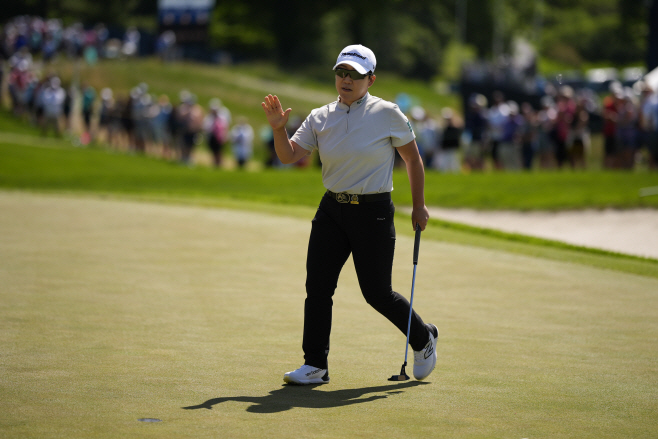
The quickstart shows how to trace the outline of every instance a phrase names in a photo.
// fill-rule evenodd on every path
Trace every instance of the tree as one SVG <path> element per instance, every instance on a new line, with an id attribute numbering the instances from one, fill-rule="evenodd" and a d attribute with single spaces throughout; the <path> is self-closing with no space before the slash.
<path id="1" fill-rule="evenodd" d="M 647 54 L 650 6 L 655 11 L 655 2 L 650 0 L 335 0 L 329 3 L 304 0 L 288 0 L 274 4 L 270 1 L 260 0 L 223 1 L 217 0 L 209 28 L 211 46 L 233 53 L 235 58 L 269 59 L 283 66 L 304 66 L 325 65 L 334 61 L 338 49 L 352 43 L 360 43 L 370 47 L 377 54 L 380 68 L 395 70 L 404 75 L 425 79 L 431 78 L 440 72 L 445 50 L 451 40 L 458 39 L 456 17 L 459 5 L 466 10 L 465 44 L 475 48 L 478 58 L 491 59 L 493 55 L 509 52 L 513 38 L 521 35 L 533 43 L 540 54 L 558 59 L 578 67 L 585 61 L 622 65 L 641 61 Z M 155 18 L 158 0 L 23 0 L 6 2 L 0 13 L 0 18 L 6 19 L 23 14 L 64 19 L 65 23 L 80 21 L 89 25 L 101 22 L 126 26 L 137 14 Z"/>
<path id="2" fill-rule="evenodd" d="M 647 61 L 647 69 L 650 71 L 658 67 L 658 1 L 652 0 L 649 7 L 650 8 L 648 20 L 649 32 L 648 38 Z"/>
<path id="3" fill-rule="evenodd" d="M 0 20 L 5 21 L 19 15 L 28 15 L 46 18 L 58 18 L 68 22 L 77 21 L 90 24 L 103 23 L 122 24 L 141 8 L 143 13 L 155 15 L 157 11 L 157 0 L 105 0 L 101 1 L 91 0 L 24 0 L 6 2 L 0 10 Z"/>

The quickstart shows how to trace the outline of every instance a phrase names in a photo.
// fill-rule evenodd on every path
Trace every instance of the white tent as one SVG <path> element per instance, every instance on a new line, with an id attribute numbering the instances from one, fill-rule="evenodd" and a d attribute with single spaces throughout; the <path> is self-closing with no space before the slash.
<path id="1" fill-rule="evenodd" d="M 652 90 L 657 91 L 658 91 L 658 68 L 656 68 L 646 74 L 643 79 L 644 80 L 646 84 L 650 86 Z"/>

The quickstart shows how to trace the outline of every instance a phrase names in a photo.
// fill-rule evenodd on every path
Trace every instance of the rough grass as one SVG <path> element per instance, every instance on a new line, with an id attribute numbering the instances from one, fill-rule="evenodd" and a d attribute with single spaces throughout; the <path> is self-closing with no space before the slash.
<path id="1" fill-rule="evenodd" d="M 310 206 L 315 206 L 319 195 L 323 190 L 319 168 L 313 167 L 307 169 L 265 170 L 258 172 L 217 172 L 205 166 L 190 168 L 144 156 L 135 156 L 104 148 L 74 148 L 69 141 L 0 131 L 0 187 L 20 189 L 165 194 L 182 196 L 226 198 Z M 574 172 L 492 173 L 448 175 L 427 170 L 426 176 L 425 203 L 430 206 L 465 207 L 480 209 L 549 210 L 589 208 L 607 208 L 658 207 L 658 196 L 640 197 L 640 189 L 658 185 L 658 174 L 646 172 Z M 400 205 L 411 205 L 411 198 L 408 181 L 404 168 L 394 172 L 395 201 Z"/>
<path id="2" fill-rule="evenodd" d="M 441 331 L 437 369 L 426 382 L 389 383 L 386 378 L 398 372 L 404 356 L 404 336 L 368 307 L 361 297 L 351 263 L 347 263 L 336 294 L 329 386 L 303 388 L 282 386 L 282 373 L 301 364 L 304 258 L 310 221 L 254 212 L 0 191 L 0 286 L 0 373 L 0 436 L 25 438 L 150 437 L 461 437 L 649 437 L 654 434 L 658 400 L 655 341 L 658 334 L 658 279 L 494 250 L 422 239 L 416 282 L 415 307 L 426 320 L 436 323 Z M 410 294 L 412 237 L 399 236 L 393 283 L 404 295 Z M 161 423 L 141 423 L 139 418 L 159 418 Z"/>
<path id="3" fill-rule="evenodd" d="M 288 69 L 283 71 L 270 64 L 241 64 L 234 66 L 225 65 L 221 66 L 191 62 L 162 63 L 156 58 L 145 58 L 126 60 L 104 60 L 95 65 L 76 64 L 61 57 L 49 69 L 59 73 L 65 82 L 75 79 L 90 84 L 99 90 L 104 87 L 111 87 L 117 96 L 126 96 L 132 88 L 141 83 L 149 84 L 149 92 L 155 95 L 166 94 L 172 101 L 177 102 L 180 91 L 186 89 L 195 94 L 200 104 L 207 106 L 210 99 L 219 97 L 235 116 L 245 116 L 256 128 L 266 124 L 260 105 L 266 95 L 271 93 L 279 96 L 286 107 L 291 107 L 294 114 L 304 117 L 314 108 L 324 105 L 336 99 L 337 94 L 330 65 L 316 73 Z M 460 101 L 457 96 L 439 93 L 430 85 L 386 72 L 379 72 L 376 84 L 371 91 L 374 95 L 393 101 L 399 93 L 407 93 L 418 104 L 422 105 L 432 114 L 438 116 L 442 107 L 447 106 L 458 108 Z"/>

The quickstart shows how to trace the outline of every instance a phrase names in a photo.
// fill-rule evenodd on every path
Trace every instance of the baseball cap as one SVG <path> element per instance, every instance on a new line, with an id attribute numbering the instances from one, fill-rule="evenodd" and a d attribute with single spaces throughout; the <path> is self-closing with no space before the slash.
<path id="1" fill-rule="evenodd" d="M 337 59 L 334 69 L 341 64 L 346 64 L 352 66 L 360 74 L 374 73 L 376 65 L 376 59 L 374 53 L 369 49 L 362 45 L 358 44 L 356 45 L 349 45 L 342 50 Z"/>

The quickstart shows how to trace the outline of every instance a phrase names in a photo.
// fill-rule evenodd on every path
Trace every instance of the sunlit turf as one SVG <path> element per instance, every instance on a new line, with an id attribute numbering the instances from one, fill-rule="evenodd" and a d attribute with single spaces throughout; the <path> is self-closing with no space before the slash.
<path id="1" fill-rule="evenodd" d="M 301 345 L 306 241 L 310 228 L 309 214 L 303 219 L 252 211 L 106 199 L 90 194 L 63 195 L 0 191 L 0 350 L 0 392 L 0 436 L 27 438 L 60 437 L 74 438 L 323 437 L 556 438 L 651 437 L 655 429 L 657 392 L 655 339 L 658 334 L 658 279 L 573 262 L 442 241 L 423 233 L 416 275 L 414 309 L 440 329 L 437 368 L 425 382 L 390 383 L 386 378 L 398 373 L 403 360 L 405 336 L 369 307 L 361 295 L 351 261 L 346 264 L 335 294 L 329 384 L 321 387 L 283 387 L 282 375 L 302 363 Z M 413 238 L 399 234 L 392 285 L 408 298 L 411 279 Z M 158 423 L 140 423 L 143 418 L 160 419 Z"/>

